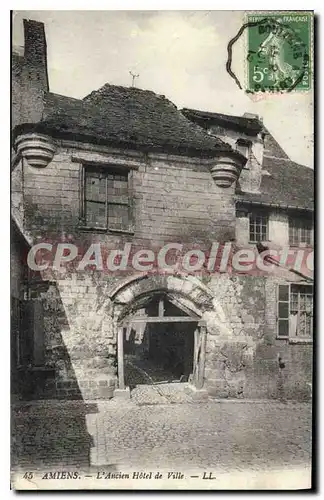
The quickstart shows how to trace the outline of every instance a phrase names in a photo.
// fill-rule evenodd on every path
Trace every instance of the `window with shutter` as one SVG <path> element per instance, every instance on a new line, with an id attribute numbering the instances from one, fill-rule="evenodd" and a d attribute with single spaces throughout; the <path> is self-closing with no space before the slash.
<path id="1" fill-rule="evenodd" d="M 313 288 L 311 285 L 299 284 L 291 284 L 289 285 L 279 285 L 278 288 L 277 314 L 278 338 L 301 339 L 311 339 L 313 332 Z"/>
<path id="2" fill-rule="evenodd" d="M 312 338 L 313 312 L 313 287 L 309 285 L 298 285 L 294 284 L 291 285 L 290 302 L 290 317 L 293 328 L 291 328 L 290 335 L 291 337 L 308 338 Z"/>
<path id="3" fill-rule="evenodd" d="M 290 294 L 289 285 L 279 285 L 278 289 L 278 337 L 282 337 L 287 338 L 289 337 L 289 308 Z"/>

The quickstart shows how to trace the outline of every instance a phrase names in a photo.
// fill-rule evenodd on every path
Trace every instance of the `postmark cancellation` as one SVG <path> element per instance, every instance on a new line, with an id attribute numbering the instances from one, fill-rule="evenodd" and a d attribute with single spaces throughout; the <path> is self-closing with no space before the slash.
<path id="1" fill-rule="evenodd" d="M 311 58 L 312 50 L 313 16 L 312 11 L 282 12 L 265 12 L 247 13 L 245 25 L 247 42 L 246 69 L 246 93 L 275 92 L 307 91 L 311 89 L 312 74 L 312 62 Z"/>

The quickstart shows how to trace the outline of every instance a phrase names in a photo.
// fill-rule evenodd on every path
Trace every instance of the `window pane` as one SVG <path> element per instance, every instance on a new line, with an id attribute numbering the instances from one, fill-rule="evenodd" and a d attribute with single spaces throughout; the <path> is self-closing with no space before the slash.
<path id="1" fill-rule="evenodd" d="M 127 204 L 128 204 L 128 195 L 120 196 L 121 195 L 111 194 L 108 193 L 108 197 L 107 199 L 108 203 Z"/>
<path id="2" fill-rule="evenodd" d="M 117 190 L 111 191 L 113 190 L 108 190 L 108 199 L 107 197 L 108 203 L 127 204 L 128 204 L 128 197 L 127 193 L 122 195 L 117 192 L 115 191 Z"/>
<path id="3" fill-rule="evenodd" d="M 291 287 L 291 292 L 294 293 L 301 293 L 306 294 L 313 295 L 313 286 L 311 285 L 304 285 L 292 284 Z"/>
<path id="4" fill-rule="evenodd" d="M 307 315 L 306 318 L 306 322 L 305 335 L 309 337 L 312 337 L 313 329 L 313 319 L 311 315 Z"/>
<path id="5" fill-rule="evenodd" d="M 301 336 L 305 336 L 306 328 L 306 317 L 304 313 L 302 313 L 301 315 L 300 313 L 299 326 L 299 330 L 298 335 Z"/>
<path id="6" fill-rule="evenodd" d="M 298 311 L 298 293 L 291 293 L 290 300 L 290 304 L 291 310 L 296 311 Z"/>
<path id="7" fill-rule="evenodd" d="M 246 157 L 248 158 L 249 156 L 250 151 L 251 147 L 251 142 L 249 141 L 241 140 L 239 139 L 236 143 L 236 150 L 238 151 Z"/>
<path id="8" fill-rule="evenodd" d="M 296 245 L 302 243 L 306 243 L 310 244 L 312 240 L 312 228 L 313 224 L 312 220 L 308 218 L 298 217 L 289 217 L 289 243 Z"/>
<path id="9" fill-rule="evenodd" d="M 108 205 L 108 227 L 112 229 L 129 229 L 129 207 L 126 205 Z"/>
<path id="10" fill-rule="evenodd" d="M 288 318 L 289 310 L 289 304 L 286 302 L 280 302 L 279 305 L 278 312 L 279 318 Z"/>
<path id="11" fill-rule="evenodd" d="M 303 311 L 305 310 L 305 295 L 301 293 L 300 296 L 300 310 Z"/>
<path id="12" fill-rule="evenodd" d="M 248 152 L 248 147 L 243 145 L 237 145 L 237 151 L 238 151 L 246 157 L 248 157 L 249 151 Z"/>
<path id="13" fill-rule="evenodd" d="M 279 285 L 279 301 L 288 301 L 289 299 L 289 285 Z"/>
<path id="14" fill-rule="evenodd" d="M 86 224 L 90 226 L 91 227 L 106 227 L 106 209 L 105 204 L 101 203 L 91 202 L 86 202 L 85 204 L 86 218 Z"/>
<path id="15" fill-rule="evenodd" d="M 249 215 L 249 225 L 250 241 L 255 242 L 262 241 L 267 239 L 268 227 L 268 219 L 267 215 L 259 212 L 251 212 Z"/>
<path id="16" fill-rule="evenodd" d="M 97 172 L 86 172 L 86 189 L 85 196 L 86 200 L 98 201 L 105 202 L 106 200 L 106 178 L 103 173 Z"/>
<path id="17" fill-rule="evenodd" d="M 278 322 L 278 336 L 281 336 L 288 337 L 289 333 L 289 321 L 280 319 Z"/>
<path id="18" fill-rule="evenodd" d="M 114 175 L 108 179 L 108 191 L 107 189 L 108 197 L 108 202 L 117 203 L 123 203 L 128 204 L 128 179 L 127 175 Z"/>
<path id="19" fill-rule="evenodd" d="M 313 297 L 310 295 L 306 295 L 306 301 L 305 308 L 307 312 L 312 313 L 313 305 Z"/>

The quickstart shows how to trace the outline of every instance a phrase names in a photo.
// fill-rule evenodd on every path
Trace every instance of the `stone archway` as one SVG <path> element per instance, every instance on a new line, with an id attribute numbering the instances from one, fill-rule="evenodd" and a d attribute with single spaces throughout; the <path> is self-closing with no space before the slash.
<path id="1" fill-rule="evenodd" d="M 165 290 L 170 293 L 174 293 L 191 303 L 194 310 L 199 311 L 201 315 L 206 311 L 213 309 L 213 296 L 210 290 L 198 279 L 192 276 L 183 276 L 179 274 L 163 275 L 146 275 L 132 276 L 127 278 L 119 282 L 114 288 L 110 290 L 109 295 L 110 300 L 117 306 L 126 306 L 131 304 L 138 296 L 158 290 Z M 116 308 L 117 319 L 120 315 L 120 310 Z"/>
<path id="2" fill-rule="evenodd" d="M 160 316 L 156 318 L 145 318 L 150 322 L 194 322 L 197 326 L 194 336 L 194 355 L 192 381 L 193 389 L 200 392 L 203 388 L 204 382 L 205 354 L 207 333 L 206 323 L 203 318 L 204 313 L 213 309 L 213 297 L 209 290 L 199 280 L 190 276 L 170 275 L 166 276 L 156 275 L 141 275 L 143 276 L 129 278 L 118 284 L 109 294 L 114 308 L 114 328 L 117 341 L 118 381 L 118 388 L 115 395 L 127 391 L 124 378 L 123 325 L 128 321 L 134 321 L 133 315 L 147 298 L 163 292 L 181 311 L 185 312 L 187 316 L 167 318 Z"/>

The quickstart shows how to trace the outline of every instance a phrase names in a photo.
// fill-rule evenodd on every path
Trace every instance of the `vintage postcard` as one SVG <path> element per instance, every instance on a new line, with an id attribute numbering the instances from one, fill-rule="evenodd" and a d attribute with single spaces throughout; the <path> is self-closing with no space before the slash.
<path id="1" fill-rule="evenodd" d="M 314 178 L 313 153 L 314 11 L 39 11 L 12 11 L 11 222 L 11 488 L 17 490 L 295 490 L 313 487 L 312 453 Z"/>

